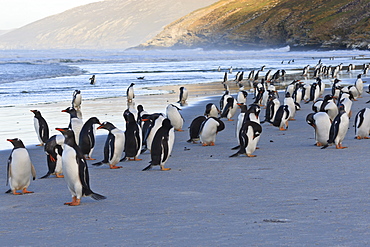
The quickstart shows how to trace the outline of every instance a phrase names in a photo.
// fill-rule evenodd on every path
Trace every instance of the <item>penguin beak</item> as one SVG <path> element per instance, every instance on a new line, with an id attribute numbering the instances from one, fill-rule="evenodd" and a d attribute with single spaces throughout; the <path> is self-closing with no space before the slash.
<path id="1" fill-rule="evenodd" d="M 98 129 L 102 129 L 103 127 L 103 125 L 101 125 L 96 128 Z"/>
<path id="2" fill-rule="evenodd" d="M 7 141 L 11 142 L 15 141 L 12 139 L 7 139 Z"/>
<path id="3" fill-rule="evenodd" d="M 61 128 L 55 128 L 55 130 L 62 132 L 65 130 Z"/>
<path id="4" fill-rule="evenodd" d="M 61 112 L 68 112 L 66 110 L 62 110 Z"/>

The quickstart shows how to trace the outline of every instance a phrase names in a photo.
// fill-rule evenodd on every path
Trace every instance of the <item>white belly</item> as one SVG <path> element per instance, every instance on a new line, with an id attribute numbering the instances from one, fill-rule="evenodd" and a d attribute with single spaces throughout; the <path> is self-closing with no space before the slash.
<path id="1" fill-rule="evenodd" d="M 67 145 L 64 145 L 64 148 L 62 156 L 62 163 L 64 178 L 67 184 L 67 186 L 73 196 L 76 196 L 79 200 L 82 196 L 82 185 L 79 176 L 79 172 L 78 165 L 76 159 L 76 155 L 75 150 L 71 147 Z"/>
<path id="2" fill-rule="evenodd" d="M 12 161 L 10 165 L 11 173 L 9 177 L 9 184 L 11 189 L 14 190 L 21 190 L 28 187 L 30 183 L 31 179 L 31 168 L 32 164 L 27 150 L 23 148 L 18 148 L 13 151 L 12 158 L 13 156 Z"/>

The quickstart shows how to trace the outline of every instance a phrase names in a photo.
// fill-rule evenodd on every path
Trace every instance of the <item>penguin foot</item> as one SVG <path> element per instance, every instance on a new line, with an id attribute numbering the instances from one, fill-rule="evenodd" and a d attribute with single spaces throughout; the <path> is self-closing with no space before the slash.
<path id="1" fill-rule="evenodd" d="M 78 198 L 75 196 L 72 198 L 72 202 L 67 202 L 63 204 L 65 205 L 72 206 L 76 206 L 80 205 L 80 199 L 76 199 Z"/>
<path id="2" fill-rule="evenodd" d="M 215 144 L 216 143 L 212 142 L 208 145 L 211 146 L 215 146 Z"/>
<path id="3" fill-rule="evenodd" d="M 64 175 L 62 175 L 58 173 L 55 174 L 56 178 L 64 178 Z"/>
<path id="4" fill-rule="evenodd" d="M 110 169 L 117 169 L 122 168 L 122 166 L 110 165 Z"/>
<path id="5" fill-rule="evenodd" d="M 180 129 L 176 129 L 176 131 L 183 132 L 185 130 Z"/>
<path id="6" fill-rule="evenodd" d="M 89 157 L 87 157 L 86 160 L 96 160 L 96 159 Z"/>
<path id="7" fill-rule="evenodd" d="M 256 157 L 258 155 L 246 154 L 248 158 L 249 157 Z"/>
<path id="8" fill-rule="evenodd" d="M 280 127 L 279 130 L 281 131 L 285 131 L 287 130 L 283 127 Z"/>
<path id="9" fill-rule="evenodd" d="M 15 191 L 17 190 L 13 190 L 12 194 L 13 192 L 13 195 L 21 195 L 23 193 L 17 192 Z"/>
<path id="10" fill-rule="evenodd" d="M 344 147 L 340 144 L 341 145 L 336 145 L 336 149 L 344 149 L 348 147 Z"/>
<path id="11" fill-rule="evenodd" d="M 143 159 L 139 159 L 135 157 L 136 158 L 128 158 L 129 161 L 141 161 Z"/>
<path id="12" fill-rule="evenodd" d="M 22 191 L 23 194 L 34 193 L 33 191 L 28 191 L 25 187 Z"/>
<path id="13" fill-rule="evenodd" d="M 294 118 L 290 118 L 289 121 L 296 121 L 296 119 Z"/>
<path id="14" fill-rule="evenodd" d="M 43 146 L 43 144 L 38 144 L 35 146 Z"/>
<path id="15" fill-rule="evenodd" d="M 171 170 L 171 168 L 167 168 L 161 167 L 161 171 L 167 171 Z"/>
<path id="16" fill-rule="evenodd" d="M 233 119 L 229 119 L 226 121 L 235 121 Z"/>

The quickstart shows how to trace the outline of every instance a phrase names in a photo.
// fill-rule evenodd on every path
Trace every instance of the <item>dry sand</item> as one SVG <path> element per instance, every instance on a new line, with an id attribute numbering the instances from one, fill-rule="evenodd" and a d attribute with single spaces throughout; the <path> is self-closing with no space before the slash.
<path id="1" fill-rule="evenodd" d="M 235 130 L 236 121 L 232 122 L 225 121 L 226 129 L 218 134 L 215 147 L 208 147 L 187 143 L 188 135 L 187 128 L 195 117 L 203 114 L 205 105 L 210 102 L 218 104 L 223 88 L 212 92 L 217 95 L 196 103 L 191 98 L 189 106 L 183 107 L 182 113 L 186 121 L 183 132 L 176 132 L 176 140 L 172 154 L 166 166 L 173 169 L 163 173 L 158 168 L 145 172 L 140 171 L 150 162 L 150 153 L 141 154 L 142 161 L 120 163 L 123 169 L 111 170 L 106 166 L 89 168 L 92 190 L 107 196 L 105 201 L 95 201 L 90 198 L 83 198 L 80 207 L 64 206 L 64 202 L 70 201 L 70 196 L 64 179 L 51 178 L 34 180 L 29 188 L 34 194 L 22 195 L 0 194 L 0 208 L 1 212 L 0 235 L 3 246 L 164 246 L 364 246 L 370 243 L 369 189 L 370 167 L 367 159 L 370 140 L 354 140 L 353 116 L 344 144 L 348 149 L 336 150 L 333 146 L 323 150 L 314 145 L 314 131 L 305 121 L 306 115 L 311 112 L 311 104 L 302 104 L 302 110 L 297 112 L 295 121 L 290 122 L 288 131 L 281 131 L 268 124 L 263 124 L 263 130 L 255 158 L 240 157 L 228 158 L 234 151 L 229 149 L 236 145 Z M 82 102 L 85 116 L 90 106 L 102 121 L 122 114 L 125 102 L 121 98 Z M 47 173 L 46 158 L 41 147 L 31 146 L 29 151 L 39 177 Z M 10 151 L 0 151 L 3 167 L 0 178 L 4 193 L 6 189 L 6 161 Z M 365 106 L 370 97 L 366 95 L 353 104 L 354 115 Z M 177 102 L 177 94 L 157 96 L 164 105 Z M 100 136 L 93 157 L 102 160 L 102 148 L 105 137 Z M 45 105 L 45 108 L 63 109 L 69 105 L 58 104 Z M 146 97 L 137 97 L 136 104 L 142 104 L 147 110 Z M 220 84 L 214 84 L 211 91 L 215 89 Z M 63 115 L 63 122 L 69 119 Z M 253 102 L 249 96 L 248 103 Z"/>

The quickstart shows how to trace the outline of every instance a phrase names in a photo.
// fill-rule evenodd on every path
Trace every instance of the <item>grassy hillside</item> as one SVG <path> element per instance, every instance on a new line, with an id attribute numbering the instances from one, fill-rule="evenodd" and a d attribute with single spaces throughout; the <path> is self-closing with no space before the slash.
<path id="1" fill-rule="evenodd" d="M 355 48 L 368 49 L 370 42 L 370 0 L 315 0 L 311 1 L 303 0 L 222 0 L 210 6 L 196 11 L 170 24 L 159 35 L 140 46 L 145 48 L 156 47 L 182 47 L 227 48 L 241 49 L 261 47 L 276 47 L 288 45 L 295 47 L 338 48 Z"/>

